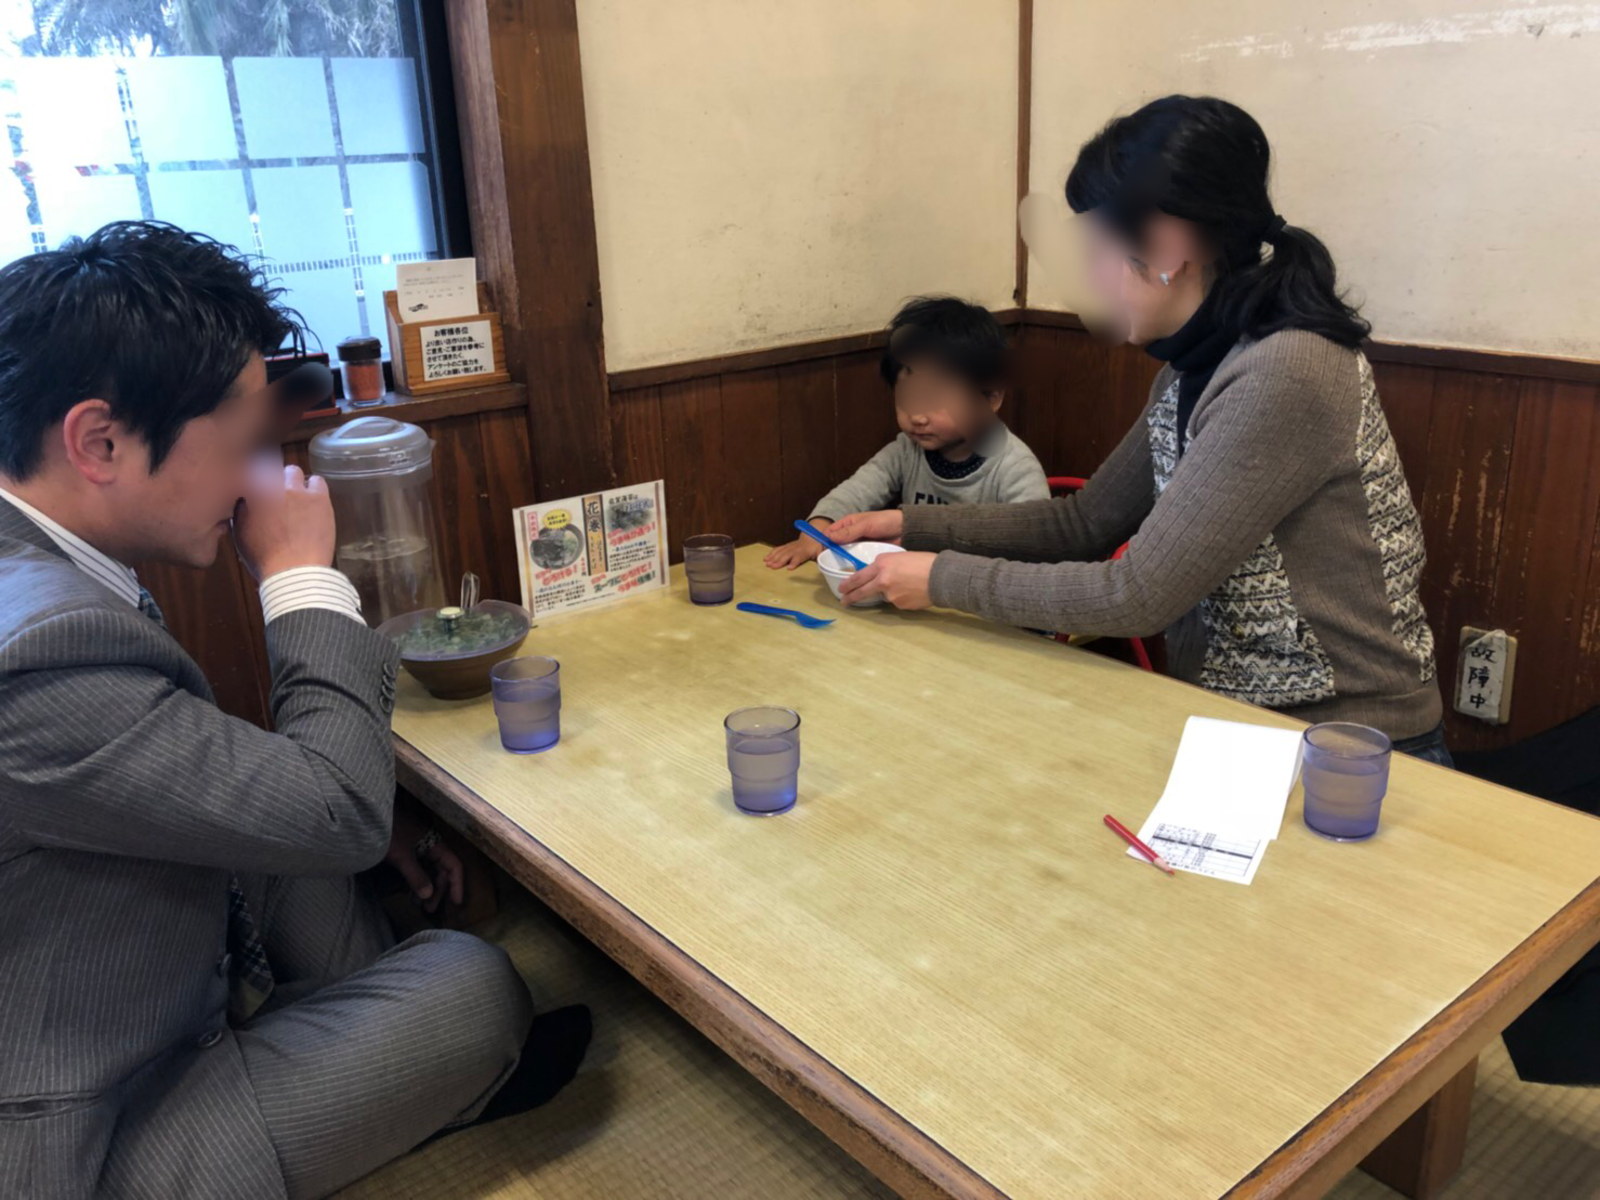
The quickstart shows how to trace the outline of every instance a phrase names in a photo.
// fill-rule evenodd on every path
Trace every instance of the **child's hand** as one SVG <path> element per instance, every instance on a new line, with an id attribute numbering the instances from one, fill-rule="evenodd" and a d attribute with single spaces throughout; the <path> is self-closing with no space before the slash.
<path id="1" fill-rule="evenodd" d="M 767 567 L 773 569 L 787 569 L 792 570 L 801 564 L 815 560 L 823 549 L 822 545 L 809 537 L 804 536 L 795 540 L 772 549 L 764 560 Z"/>

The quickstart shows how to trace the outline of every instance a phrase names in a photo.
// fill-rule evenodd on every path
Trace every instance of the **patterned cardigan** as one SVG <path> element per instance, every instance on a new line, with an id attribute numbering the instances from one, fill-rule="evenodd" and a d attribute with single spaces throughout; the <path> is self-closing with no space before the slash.
<path id="1" fill-rule="evenodd" d="M 1061 501 L 943 511 L 905 510 L 905 546 L 940 551 L 930 582 L 934 603 L 1021 625 L 1112 635 L 1146 635 L 1166 629 L 1171 672 L 1224 695 L 1312 720 L 1347 719 L 1374 725 L 1399 738 L 1429 732 L 1442 716 L 1432 640 L 1418 589 L 1425 556 L 1421 528 L 1365 356 L 1308 332 L 1287 331 L 1237 345 L 1220 364 L 1194 407 L 1181 456 L 1176 441 L 1177 374 L 1169 366 L 1158 375 L 1145 413 L 1080 493 Z M 1129 552 L 1114 562 L 1098 561 L 1129 537 Z"/>

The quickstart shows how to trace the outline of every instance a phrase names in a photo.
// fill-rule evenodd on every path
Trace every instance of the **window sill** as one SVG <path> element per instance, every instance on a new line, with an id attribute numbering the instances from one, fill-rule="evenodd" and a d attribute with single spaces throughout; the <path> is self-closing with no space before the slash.
<path id="1" fill-rule="evenodd" d="M 377 415 L 414 423 L 419 423 L 492 411 L 519 408 L 526 406 L 526 393 L 524 384 L 512 382 L 487 387 L 416 397 L 398 393 L 386 393 L 384 403 L 357 408 L 350 407 L 348 400 L 340 400 L 340 412 L 301 420 L 285 438 L 286 445 L 305 442 L 317 433 L 359 416 Z"/>

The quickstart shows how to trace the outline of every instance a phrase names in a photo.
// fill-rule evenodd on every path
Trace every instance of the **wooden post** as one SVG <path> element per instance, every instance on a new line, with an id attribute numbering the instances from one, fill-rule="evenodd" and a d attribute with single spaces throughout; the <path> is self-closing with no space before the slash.
<path id="1" fill-rule="evenodd" d="M 503 323 L 510 374 L 527 384 L 532 455 L 538 498 L 554 498 L 607 487 L 613 482 L 608 390 L 604 365 L 598 262 L 575 0 L 448 0 L 447 19 L 473 243 L 481 277 L 493 288 Z"/>
<path id="2" fill-rule="evenodd" d="M 1478 1061 L 1474 1059 L 1361 1161 L 1362 1170 L 1414 1200 L 1427 1200 L 1441 1191 L 1458 1170 L 1463 1160 Z"/>

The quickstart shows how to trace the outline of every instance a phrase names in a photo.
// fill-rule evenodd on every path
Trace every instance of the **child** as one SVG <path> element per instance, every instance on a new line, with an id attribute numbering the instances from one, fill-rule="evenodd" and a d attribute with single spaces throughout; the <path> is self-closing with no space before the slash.
<path id="1" fill-rule="evenodd" d="M 900 434 L 849 478 L 817 502 L 809 519 L 821 529 L 847 514 L 909 504 L 961 504 L 1045 500 L 1049 495 L 1045 473 L 1032 451 L 997 417 L 1004 398 L 1008 352 L 1002 327 L 986 309 L 949 297 L 925 297 L 909 301 L 893 319 L 879 370 L 892 389 Z M 771 550 L 765 561 L 770 568 L 792 568 L 816 558 L 822 547 L 812 539 L 803 537 Z"/>

